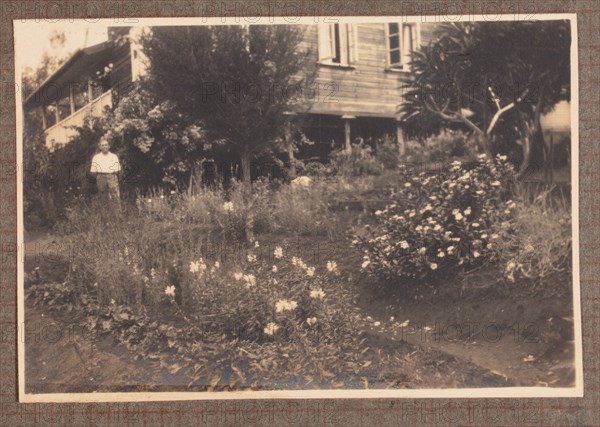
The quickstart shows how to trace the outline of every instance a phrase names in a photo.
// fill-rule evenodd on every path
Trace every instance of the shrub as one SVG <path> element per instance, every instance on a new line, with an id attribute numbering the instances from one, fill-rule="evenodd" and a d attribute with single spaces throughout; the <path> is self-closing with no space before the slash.
<path id="1" fill-rule="evenodd" d="M 400 161 L 400 153 L 398 145 L 395 138 L 391 135 L 387 134 L 375 141 L 375 151 L 374 155 L 376 160 L 382 165 L 384 169 L 391 170 L 398 168 Z"/>
<path id="2" fill-rule="evenodd" d="M 335 171 L 339 174 L 343 176 L 377 175 L 381 174 L 384 168 L 383 164 L 374 155 L 374 149 L 360 140 L 353 144 L 351 152 L 347 151 L 343 148 L 333 151 L 330 155 L 331 163 Z"/>
<path id="3" fill-rule="evenodd" d="M 408 155 L 407 160 L 418 163 L 425 162 L 435 162 L 446 161 L 458 158 L 475 158 L 477 151 L 477 146 L 475 138 L 471 135 L 459 130 L 442 129 L 438 134 L 419 140 L 413 140 L 407 141 L 407 149 Z"/>
<path id="4" fill-rule="evenodd" d="M 246 248 L 240 246 L 237 253 L 221 252 L 209 254 L 201 242 L 202 236 L 189 227 L 173 226 L 139 217 L 131 223 L 118 225 L 102 237 L 112 243 L 109 250 L 95 253 L 96 262 L 90 262 L 90 253 L 75 251 L 72 271 L 79 271 L 82 265 L 91 274 L 87 277 L 72 275 L 60 290 L 58 301 L 67 301 L 69 307 L 90 312 L 90 327 L 101 333 L 112 332 L 140 357 L 159 358 L 163 366 L 176 373 L 184 367 L 191 384 L 206 384 L 215 389 L 261 387 L 281 384 L 282 388 L 311 387 L 338 387 L 352 375 L 356 380 L 355 387 L 361 387 L 360 377 L 375 376 L 382 357 L 365 345 L 357 314 L 348 294 L 339 284 L 340 278 L 335 263 L 309 264 L 291 253 L 288 248 L 265 243 Z M 31 296 L 45 304 L 49 288 L 42 288 Z M 95 238 L 102 228 L 93 226 L 87 237 Z M 365 363 L 365 356 L 374 363 L 372 369 Z M 82 297 L 87 303 L 81 306 Z"/>
<path id="5" fill-rule="evenodd" d="M 270 216 L 273 222 L 273 231 L 284 234 L 291 235 L 332 235 L 336 233 L 338 226 L 335 215 L 330 210 L 329 204 L 334 183 L 322 180 L 314 179 L 307 188 L 288 185 L 282 186 L 273 196 Z"/>
<path id="6" fill-rule="evenodd" d="M 416 278 L 423 279 L 443 277 L 459 268 L 480 265 L 484 262 L 496 260 L 498 256 L 496 242 L 499 238 L 499 231 L 510 227 L 509 221 L 516 203 L 509 199 L 513 171 L 505 159 L 499 157 L 493 162 L 480 156 L 476 162 L 466 164 L 456 161 L 446 170 L 432 176 L 424 172 L 410 177 L 400 188 L 393 202 L 383 210 L 375 212 L 376 222 L 372 230 L 363 236 L 357 236 L 355 243 L 365 252 L 363 268 L 377 276 L 389 280 L 400 278 Z"/>
<path id="7" fill-rule="evenodd" d="M 550 201 L 551 195 L 551 190 L 539 193 L 533 202 L 528 202 L 528 197 L 518 197 L 516 206 L 513 225 L 513 232 L 502 232 L 499 243 L 501 258 L 505 277 L 512 282 L 523 279 L 539 281 L 557 273 L 561 273 L 570 275 L 572 271 L 572 264 L 571 213 L 568 202 L 563 201 L 558 203 Z"/>
<path id="8" fill-rule="evenodd" d="M 297 175 L 304 175 L 312 177 L 319 178 L 330 177 L 334 175 L 335 171 L 333 165 L 314 161 L 310 162 L 305 162 L 297 159 L 296 164 L 296 169 Z"/>

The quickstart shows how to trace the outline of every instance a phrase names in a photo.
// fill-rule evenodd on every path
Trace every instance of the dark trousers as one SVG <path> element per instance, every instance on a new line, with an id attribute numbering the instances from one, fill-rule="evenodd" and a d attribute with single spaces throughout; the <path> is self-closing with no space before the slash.
<path id="1" fill-rule="evenodd" d="M 120 205 L 120 198 L 118 178 L 118 174 L 105 174 L 99 173 L 96 178 L 96 183 L 98 191 L 98 195 L 102 198 L 105 198 L 118 205 Z"/>

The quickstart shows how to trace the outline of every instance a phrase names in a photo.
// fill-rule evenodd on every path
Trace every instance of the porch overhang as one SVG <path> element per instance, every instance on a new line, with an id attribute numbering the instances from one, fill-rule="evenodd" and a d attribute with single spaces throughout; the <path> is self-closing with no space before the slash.
<path id="1" fill-rule="evenodd" d="M 51 75 L 31 94 L 27 97 L 24 103 L 24 108 L 28 110 L 37 107 L 50 104 L 60 98 L 60 93 L 68 94 L 69 86 L 76 84 L 81 83 L 85 77 L 90 76 L 117 57 L 119 50 L 124 48 L 128 49 L 128 46 L 118 45 L 111 41 L 107 41 L 77 51 Z"/>

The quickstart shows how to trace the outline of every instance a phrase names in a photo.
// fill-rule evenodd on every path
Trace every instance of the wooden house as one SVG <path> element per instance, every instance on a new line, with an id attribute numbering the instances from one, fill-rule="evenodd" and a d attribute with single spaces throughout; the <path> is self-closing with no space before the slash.
<path id="1" fill-rule="evenodd" d="M 306 26 L 304 47 L 310 47 L 318 68 L 314 85 L 316 93 L 309 111 L 302 111 L 305 135 L 316 144 L 308 147 L 304 157 L 325 157 L 333 147 L 349 147 L 352 140 L 359 136 L 387 133 L 396 135 L 402 151 L 403 147 L 402 126 L 397 113 L 399 105 L 402 101 L 400 76 L 408 71 L 409 52 L 431 37 L 433 24 L 408 23 L 399 21 L 386 23 L 342 23 L 311 25 Z M 25 100 L 25 109 L 39 108 L 43 110 L 46 143 L 50 145 L 67 143 L 74 132 L 74 126 L 81 126 L 87 114 L 98 115 L 106 107 L 113 108 L 122 94 L 144 71 L 143 52 L 136 41 L 140 28 L 109 28 L 109 41 L 79 50 Z"/>

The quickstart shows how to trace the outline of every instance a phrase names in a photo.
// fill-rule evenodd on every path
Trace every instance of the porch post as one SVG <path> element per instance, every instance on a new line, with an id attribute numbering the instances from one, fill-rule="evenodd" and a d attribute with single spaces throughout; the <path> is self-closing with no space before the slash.
<path id="1" fill-rule="evenodd" d="M 396 134 L 399 151 L 400 156 L 405 156 L 406 152 L 406 147 L 404 130 L 400 121 L 396 121 Z"/>
<path id="2" fill-rule="evenodd" d="M 92 100 L 93 95 L 92 84 L 91 78 L 88 78 L 88 103 L 91 103 L 93 99 Z"/>
<path id="3" fill-rule="evenodd" d="M 69 93 L 70 109 L 70 113 L 72 116 L 75 112 L 75 104 L 73 90 L 73 86 L 71 85 L 69 85 Z"/>
<path id="4" fill-rule="evenodd" d="M 58 101 L 59 100 L 55 101 L 55 119 L 56 123 L 60 122 L 60 118 L 59 105 Z"/>
<path id="5" fill-rule="evenodd" d="M 42 122 L 42 126 L 44 130 L 47 129 L 47 124 L 46 115 L 46 109 L 45 105 L 43 105 L 41 106 Z"/>
<path id="6" fill-rule="evenodd" d="M 352 151 L 351 140 L 351 120 L 355 118 L 355 116 L 349 115 L 343 115 L 342 118 L 344 122 L 344 129 L 345 145 L 345 149 L 347 153 L 351 153 Z"/>

